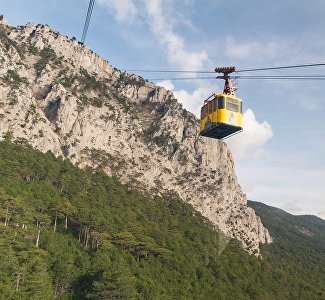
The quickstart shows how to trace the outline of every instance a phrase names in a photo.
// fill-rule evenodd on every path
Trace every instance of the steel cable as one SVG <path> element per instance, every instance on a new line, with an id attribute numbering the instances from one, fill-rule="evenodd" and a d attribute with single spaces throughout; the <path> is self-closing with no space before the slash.
<path id="1" fill-rule="evenodd" d="M 88 30 L 90 21 L 95 2 L 95 0 L 90 0 L 89 4 L 85 21 L 82 35 L 81 42 L 82 43 L 84 44 Z"/>

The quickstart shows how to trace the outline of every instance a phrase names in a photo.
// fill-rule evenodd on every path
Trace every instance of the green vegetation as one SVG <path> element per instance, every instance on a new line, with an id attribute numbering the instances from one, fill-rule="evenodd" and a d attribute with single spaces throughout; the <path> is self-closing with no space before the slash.
<path id="1" fill-rule="evenodd" d="M 81 107 L 84 107 L 86 105 L 91 105 L 97 107 L 102 107 L 103 105 L 111 107 L 109 102 L 113 99 L 117 101 L 122 107 L 125 112 L 127 112 L 130 110 L 130 106 L 128 102 L 126 97 L 116 91 L 106 82 L 102 80 L 98 80 L 95 76 L 88 73 L 85 69 L 81 67 L 80 70 L 80 74 L 74 78 L 79 82 L 78 90 L 74 89 L 73 93 L 77 94 L 80 93 L 79 97 L 83 97 L 82 93 L 86 91 L 88 92 L 92 90 L 98 92 L 98 97 L 90 98 L 85 97 L 83 101 L 82 99 Z M 65 78 L 65 82 L 69 82 L 66 80 Z"/>
<path id="2" fill-rule="evenodd" d="M 22 77 L 14 70 L 8 70 L 6 74 L 3 79 L 4 79 L 4 82 L 15 88 L 18 88 L 21 84 L 27 85 L 29 84 L 27 78 L 23 77 Z"/>
<path id="3" fill-rule="evenodd" d="M 82 91 L 88 91 L 92 90 L 100 92 L 100 93 L 105 94 L 107 90 L 107 87 L 105 83 L 101 81 L 97 80 L 95 76 L 89 74 L 85 69 L 81 67 L 80 70 L 80 76 L 77 77 L 78 80 L 82 87 Z"/>
<path id="4" fill-rule="evenodd" d="M 183 149 L 179 151 L 178 156 L 178 160 L 181 165 L 185 165 L 188 161 L 188 156 L 186 150 Z"/>
<path id="5" fill-rule="evenodd" d="M 171 131 L 168 130 L 164 128 L 160 134 L 161 135 L 156 135 L 159 130 L 160 130 L 160 125 L 161 127 L 160 121 L 155 121 L 144 131 L 143 136 L 144 140 L 149 143 L 150 142 L 154 142 L 157 146 L 162 147 L 167 147 L 169 143 L 174 145 L 170 147 L 175 150 L 175 146 L 177 142 L 173 141 L 176 139 L 172 136 L 171 135 Z"/>
<path id="6" fill-rule="evenodd" d="M 41 72 L 49 62 L 53 62 L 56 64 L 61 64 L 61 62 L 57 57 L 55 51 L 50 47 L 44 47 L 39 53 L 40 58 L 39 59 L 35 64 L 34 67 L 38 74 L 42 73 Z"/>
<path id="7" fill-rule="evenodd" d="M 18 104 L 18 98 L 17 93 L 13 92 L 14 93 L 9 94 L 8 99 L 9 101 L 9 105 L 13 105 L 11 106 Z"/>
<path id="8" fill-rule="evenodd" d="M 97 149 L 93 148 L 89 149 L 87 146 L 86 148 L 82 150 L 82 153 L 87 155 L 87 157 L 91 160 L 94 165 L 96 164 L 98 165 L 100 169 L 104 169 L 106 167 L 111 163 L 112 164 L 115 160 L 115 159 L 112 155 L 108 153 L 104 150 Z"/>
<path id="9" fill-rule="evenodd" d="M 3 80 L 5 83 L 13 88 L 17 89 L 18 88 L 22 85 L 27 85 L 29 84 L 27 78 L 21 76 L 14 70 L 8 70 L 6 74 L 3 76 Z"/>
<path id="10" fill-rule="evenodd" d="M 298 279 L 278 266 L 274 267 L 269 257 L 263 261 L 249 255 L 232 239 L 223 252 L 219 253 L 225 236 L 218 233 L 209 222 L 187 205 L 172 195 L 153 199 L 147 198 L 123 185 L 99 171 L 90 169 L 80 170 L 67 160 L 56 158 L 49 152 L 44 154 L 32 149 L 23 142 L 19 145 L 10 143 L 12 136 L 8 134 L 0 146 L 0 299 L 206 299 L 323 299 L 321 286 L 314 285 L 301 275 Z M 308 283 L 308 290 L 302 282 Z M 314 273 L 321 273 L 319 268 Z"/>
<path id="11" fill-rule="evenodd" d="M 89 98 L 83 95 L 80 95 L 79 98 L 78 107 L 79 105 L 79 110 L 81 111 L 83 110 L 85 106 L 90 105 L 100 108 L 101 107 L 104 105 L 104 100 L 96 97 L 92 98 Z"/>
<path id="12" fill-rule="evenodd" d="M 39 50 L 38 49 L 35 45 L 36 44 L 30 44 L 28 47 L 28 49 L 29 53 L 33 55 L 37 55 L 39 54 Z"/>
<path id="13" fill-rule="evenodd" d="M 287 213 L 280 209 L 274 208 L 258 202 L 249 201 L 249 206 L 251 206 L 261 218 L 264 224 L 269 230 L 275 240 L 273 244 L 263 246 L 263 254 L 265 261 L 271 264 L 275 270 L 279 279 L 288 276 L 291 278 L 292 283 L 288 283 L 288 288 L 290 285 L 291 299 L 325 299 L 325 221 L 314 216 L 295 216 Z M 300 289 L 296 288 L 292 290 L 292 285 L 301 287 Z"/>
<path id="14" fill-rule="evenodd" d="M 75 75 L 69 74 L 69 69 L 64 69 L 59 72 L 56 82 L 62 84 L 65 88 L 70 89 L 72 94 L 79 98 L 78 105 L 78 110 L 81 111 L 89 105 L 94 106 L 99 108 L 105 106 L 111 107 L 109 102 L 111 99 L 110 90 L 107 84 L 103 81 L 99 80 L 94 76 L 89 74 L 85 69 L 81 67 L 79 75 Z M 124 108 L 126 104 L 125 99 L 121 96 L 116 96 L 116 100 L 121 103 Z M 97 92 L 98 97 L 90 97 L 86 96 L 91 90 Z"/>
<path id="15" fill-rule="evenodd" d="M 10 48 L 11 47 L 15 48 L 17 52 L 21 58 L 24 58 L 24 53 L 23 55 L 24 50 L 20 47 L 18 46 L 17 42 L 9 38 L 8 34 L 8 31 L 2 28 L 0 28 L 0 41 L 8 52 Z"/>
<path id="16" fill-rule="evenodd" d="M 58 74 L 57 82 L 61 84 L 66 88 L 70 88 L 77 78 L 77 76 L 73 75 L 69 75 L 69 69 L 67 68 L 63 68 Z"/>
<path id="17" fill-rule="evenodd" d="M 125 86 L 128 85 L 135 86 L 139 88 L 145 85 L 147 81 L 141 77 L 135 76 L 133 76 L 129 74 L 125 73 L 121 73 L 121 80 Z"/>
<path id="18" fill-rule="evenodd" d="M 120 103 L 123 108 L 124 112 L 126 112 L 130 111 L 130 104 L 128 102 L 127 98 L 124 96 L 118 93 L 114 93 L 116 94 L 113 94 L 116 100 Z"/>

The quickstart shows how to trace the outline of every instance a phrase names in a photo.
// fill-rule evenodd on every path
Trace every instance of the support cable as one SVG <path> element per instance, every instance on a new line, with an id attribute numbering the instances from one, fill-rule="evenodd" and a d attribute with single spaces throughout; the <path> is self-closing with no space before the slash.
<path id="1" fill-rule="evenodd" d="M 262 71 L 269 70 L 290 69 L 297 68 L 316 67 L 325 66 L 325 63 L 312 63 L 308 64 L 304 64 L 290 65 L 284 66 L 268 67 L 258 68 L 246 69 L 236 70 L 237 73 L 241 72 L 245 72 Z M 206 74 L 212 74 L 216 72 L 214 71 L 209 71 L 181 70 L 162 70 L 156 69 L 158 70 L 152 69 L 125 69 L 125 72 L 133 72 L 154 73 L 181 73 Z"/>
<path id="2" fill-rule="evenodd" d="M 325 75 L 314 75 L 316 76 L 310 75 L 287 75 L 279 76 L 273 75 L 257 76 L 259 75 L 253 76 L 242 76 L 238 75 L 240 76 L 231 76 L 228 78 L 233 79 L 267 79 L 280 80 L 284 79 L 289 80 L 325 80 Z M 216 77 L 210 77 L 206 76 L 208 77 L 185 77 L 165 78 L 149 78 L 146 80 L 153 81 L 161 81 L 168 80 L 172 81 L 183 80 L 203 80 L 220 79 L 224 79 L 218 76 Z"/>
<path id="3" fill-rule="evenodd" d="M 260 68 L 248 69 L 236 70 L 236 72 L 248 72 L 257 71 L 274 70 L 284 69 L 301 68 L 310 67 L 325 66 L 325 63 L 310 63 L 312 64 L 308 64 L 290 65 L 286 66 L 268 67 Z"/>
<path id="4" fill-rule="evenodd" d="M 85 21 L 82 35 L 81 42 L 83 44 L 84 44 L 88 30 L 91 17 L 95 2 L 95 0 L 90 0 Z"/>

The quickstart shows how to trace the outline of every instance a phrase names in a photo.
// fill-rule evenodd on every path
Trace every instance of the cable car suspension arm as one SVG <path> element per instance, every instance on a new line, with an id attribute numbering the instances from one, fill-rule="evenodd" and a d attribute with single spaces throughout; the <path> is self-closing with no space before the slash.
<path id="1" fill-rule="evenodd" d="M 225 80 L 224 90 L 223 93 L 226 94 L 231 95 L 235 95 L 235 91 L 237 90 L 237 85 L 233 85 L 232 78 L 228 75 L 236 71 L 236 69 L 233 65 L 232 67 L 217 67 L 215 68 L 215 72 L 219 73 L 223 73 L 223 75 L 221 76 L 216 77 Z M 237 77 L 233 78 L 236 79 L 236 78 Z"/>

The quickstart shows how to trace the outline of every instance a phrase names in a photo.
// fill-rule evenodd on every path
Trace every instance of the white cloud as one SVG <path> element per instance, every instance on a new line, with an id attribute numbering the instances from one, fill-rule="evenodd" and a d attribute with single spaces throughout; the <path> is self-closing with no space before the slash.
<path id="1" fill-rule="evenodd" d="M 317 215 L 323 219 L 325 220 L 325 210 L 321 211 L 320 211 L 315 215 Z"/>
<path id="2" fill-rule="evenodd" d="M 137 21 L 141 20 L 148 24 L 151 31 L 166 53 L 168 62 L 173 65 L 188 69 L 195 70 L 202 69 L 204 64 L 208 59 L 207 51 L 190 51 L 186 49 L 185 42 L 182 36 L 176 33 L 174 29 L 175 20 L 175 16 L 171 15 L 171 12 L 174 12 L 173 7 L 173 2 L 168 0 L 143 0 L 139 3 L 134 0 L 99 0 L 99 4 L 105 7 L 117 20 L 117 21 L 132 24 L 137 20 Z M 187 26 L 191 27 L 193 25 L 188 19 L 178 17 L 181 22 Z"/>
<path id="3" fill-rule="evenodd" d="M 325 186 L 323 183 L 325 176 L 325 172 L 321 164 L 317 167 L 311 166 L 306 167 L 303 162 L 297 163 L 293 161 L 291 156 L 283 156 L 280 161 L 272 152 L 272 156 L 268 156 L 267 159 L 257 160 L 253 164 L 247 160 L 238 160 L 236 164 L 237 170 L 237 175 L 240 183 L 247 194 L 249 199 L 262 202 L 272 206 L 281 208 L 290 213 L 295 214 L 312 214 L 324 218 L 325 207 L 325 203 L 323 195 L 325 194 Z"/>
<path id="4" fill-rule="evenodd" d="M 268 140 L 273 136 L 271 125 L 267 121 L 261 122 L 257 121 L 254 113 L 251 109 L 247 109 L 243 115 L 243 132 L 227 140 L 226 141 L 236 159 L 242 159 L 246 158 L 255 159 L 266 153 L 263 147 Z M 198 118 L 200 114 L 200 109 L 204 100 L 210 96 L 216 88 L 214 85 L 203 85 L 199 87 L 191 92 L 189 92 L 183 89 L 179 90 L 175 90 L 174 84 L 169 80 L 165 80 L 156 84 L 164 87 L 169 90 L 172 91 L 176 99 L 188 110 L 194 113 Z"/>
<path id="5" fill-rule="evenodd" d="M 280 208 L 292 214 L 297 215 L 302 215 L 306 214 L 315 215 L 319 217 L 324 219 L 325 217 L 325 210 L 320 210 L 324 208 L 324 205 L 317 202 L 309 203 L 311 202 L 300 201 L 294 200 L 294 201 L 283 203 L 285 204 L 277 204 L 279 208 Z"/>
<path id="6" fill-rule="evenodd" d="M 139 3 L 132 0 L 116 1 L 118 0 L 99 0 L 99 3 L 116 13 L 116 20 L 123 22 L 132 20 L 136 15 L 148 24 L 153 34 L 165 51 L 169 63 L 180 68 L 191 70 L 201 70 L 208 59 L 207 51 L 191 51 L 187 49 L 184 39 L 181 35 L 177 34 L 174 27 L 175 25 L 173 13 L 173 2 L 169 0 L 143 0 Z M 248 153 L 250 157 L 255 157 L 263 153 L 263 144 L 272 137 L 272 130 L 270 125 L 266 122 L 258 123 L 252 110 L 248 110 L 244 113 L 243 120 L 244 132 L 229 141 L 235 157 L 244 158 Z M 165 80 L 157 84 L 172 91 L 176 97 L 184 106 L 188 110 L 199 116 L 201 106 L 204 100 L 214 92 L 216 92 L 216 87 L 210 83 L 200 82 L 194 90 L 176 89 L 171 81 Z M 257 53 L 264 53 L 270 55 L 276 51 L 276 44 L 271 43 L 264 45 L 255 42 L 251 42 L 243 44 L 238 43 L 231 37 L 227 37 L 226 42 L 226 52 L 229 57 L 245 58 Z"/>
<path id="7" fill-rule="evenodd" d="M 237 41 L 231 36 L 227 36 L 225 42 L 225 52 L 228 57 L 232 59 L 250 59 L 254 58 L 254 60 L 261 58 L 264 60 L 269 59 L 275 58 L 278 52 L 279 48 L 277 43 L 272 41 L 265 43 L 261 41 L 249 41 L 241 43 Z"/>
<path id="8" fill-rule="evenodd" d="M 183 89 L 174 92 L 175 98 L 184 105 L 185 109 L 186 109 L 192 112 L 197 116 L 199 115 L 200 108 L 204 99 L 208 98 L 207 97 L 206 89 L 202 88 L 198 88 L 191 93 Z"/>
<path id="9" fill-rule="evenodd" d="M 290 213 L 295 214 L 299 214 L 303 212 L 303 210 L 301 206 L 300 206 L 298 201 L 293 201 L 291 202 L 287 202 L 280 206 L 282 209 Z"/>
<path id="10" fill-rule="evenodd" d="M 251 109 L 247 109 L 243 115 L 243 132 L 233 137 L 226 141 L 233 153 L 234 157 L 239 159 L 248 158 L 255 159 L 265 153 L 263 149 L 263 145 L 273 136 L 273 132 L 271 126 L 267 121 L 261 122 L 257 121 L 254 113 Z"/>
<path id="11" fill-rule="evenodd" d="M 159 40 L 160 44 L 166 47 L 167 58 L 170 63 L 180 67 L 193 70 L 197 70 L 202 69 L 204 62 L 207 61 L 208 57 L 207 53 L 204 51 L 197 52 L 193 51 L 189 51 L 185 49 L 184 39 L 179 35 L 175 32 L 172 23 L 167 20 L 171 19 L 164 15 L 163 7 L 167 4 L 167 1 L 159 0 L 144 0 L 148 17 L 148 23 L 155 37 Z"/>
<path id="12" fill-rule="evenodd" d="M 324 218 L 324 203 L 319 195 L 315 195 L 315 191 L 310 190 L 308 186 L 301 188 L 302 185 L 300 181 L 294 182 L 290 180 L 285 180 L 284 184 L 275 184 L 274 182 L 270 186 L 271 181 L 266 184 L 265 183 L 270 179 L 266 177 L 264 183 L 261 182 L 257 185 L 249 192 L 251 198 L 257 201 L 261 201 L 261 199 L 268 205 L 280 208 L 291 214 L 307 214 L 316 215 Z M 323 192 L 324 189 L 318 188 L 315 190 L 318 192 Z M 280 174 L 276 173 L 272 176 L 277 176 Z"/>
<path id="13" fill-rule="evenodd" d="M 165 88 L 168 90 L 173 91 L 175 86 L 174 85 L 170 80 L 164 80 L 159 82 L 158 81 L 157 85 Z"/>
<path id="14" fill-rule="evenodd" d="M 133 0 L 98 0 L 98 3 L 106 8 L 110 13 L 116 17 L 117 21 L 122 22 L 132 22 L 137 14 L 138 13 L 137 8 Z"/>
<path id="15" fill-rule="evenodd" d="M 202 105 L 204 100 L 208 98 L 216 89 L 215 85 L 203 84 L 203 83 L 198 87 L 191 92 L 184 89 L 176 90 L 174 84 L 169 80 L 164 80 L 156 84 L 162 86 L 171 91 L 172 91 L 175 97 L 179 102 L 183 104 L 184 108 L 193 113 L 198 117 L 200 116 L 200 109 Z"/>
<path id="16" fill-rule="evenodd" d="M 213 90 L 210 88 L 206 86 L 199 86 L 199 87 L 191 92 L 189 92 L 183 89 L 174 91 L 175 98 L 184 105 L 185 108 L 193 113 L 194 113 L 198 118 L 200 114 L 200 110 L 204 100 L 206 99 L 212 94 Z"/>

